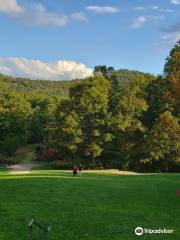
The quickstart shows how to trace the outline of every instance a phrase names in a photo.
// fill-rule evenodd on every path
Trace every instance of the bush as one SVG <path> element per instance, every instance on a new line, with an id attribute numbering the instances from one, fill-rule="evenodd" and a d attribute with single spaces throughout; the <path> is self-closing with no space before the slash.
<path id="1" fill-rule="evenodd" d="M 0 156 L 0 164 L 10 167 L 10 165 L 14 165 L 19 163 L 21 161 L 12 157 L 7 157 L 9 158 Z"/>
<path id="2" fill-rule="evenodd" d="M 73 166 L 72 167 L 72 162 L 59 160 L 55 160 L 57 161 L 52 161 L 51 166 L 53 169 L 66 170 L 71 170 Z"/>
<path id="3" fill-rule="evenodd" d="M 54 150 L 45 146 L 46 147 L 41 146 L 37 146 L 35 152 L 34 160 L 37 161 L 48 161 L 46 162 L 53 161 L 54 159 L 56 154 Z"/>

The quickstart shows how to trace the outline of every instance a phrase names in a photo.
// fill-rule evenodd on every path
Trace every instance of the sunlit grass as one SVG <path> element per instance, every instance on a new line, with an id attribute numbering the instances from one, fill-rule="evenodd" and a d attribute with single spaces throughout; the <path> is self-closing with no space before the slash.
<path id="1" fill-rule="evenodd" d="M 5 170 L 0 172 L 0 210 L 1 214 L 0 221 L 0 240 L 19 239 L 26 240 L 28 232 L 27 226 L 29 221 L 33 218 L 43 224 L 52 224 L 52 229 L 48 239 L 53 240 L 77 240 L 81 239 L 96 240 L 130 240 L 136 239 L 134 232 L 135 227 L 140 226 L 150 228 L 173 228 L 175 232 L 172 236 L 157 235 L 153 239 L 167 239 L 180 240 L 180 197 L 176 195 L 176 191 L 180 188 L 180 174 L 163 174 L 139 176 L 125 176 L 117 175 L 105 172 L 84 172 L 82 177 L 73 177 L 71 171 L 45 170 L 36 170 L 26 174 L 12 174 Z M 151 239 L 148 235 L 141 239 Z"/>

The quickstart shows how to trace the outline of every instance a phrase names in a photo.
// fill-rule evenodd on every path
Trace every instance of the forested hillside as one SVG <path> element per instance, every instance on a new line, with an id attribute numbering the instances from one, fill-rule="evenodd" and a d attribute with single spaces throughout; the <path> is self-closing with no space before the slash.
<path id="1" fill-rule="evenodd" d="M 23 94 L 37 93 L 38 94 L 53 96 L 68 96 L 69 94 L 69 89 L 71 85 L 78 81 L 79 80 L 75 80 L 69 81 L 70 80 L 65 81 L 65 80 L 61 81 L 43 80 L 34 80 L 22 78 L 17 78 L 9 76 L 5 76 L 1 74 L 0 75 L 0 82 L 8 83 L 8 84 L 11 88 L 11 89 Z M 152 75 L 143 73 L 136 71 L 125 70 L 121 69 L 116 71 L 114 70 L 110 72 L 110 74 L 116 76 L 117 80 L 120 82 L 126 81 L 130 81 L 136 78 L 141 77 L 146 77 L 151 79 Z M 107 66 L 99 66 L 97 67 L 103 71 L 103 68 Z"/>
<path id="2" fill-rule="evenodd" d="M 1 74 L 0 77 L 0 81 L 6 83 L 8 83 L 11 87 L 14 90 L 20 93 L 24 94 L 33 93 L 31 92 L 47 95 L 47 94 L 51 96 L 67 96 L 69 92 L 69 88 L 72 83 L 72 81 L 57 81 L 37 80 L 33 80 L 21 78 L 15 78 L 7 76 L 5 76 Z"/>
<path id="3" fill-rule="evenodd" d="M 180 40 L 172 50 L 166 61 L 163 74 L 157 77 L 150 74 L 141 73 L 136 71 L 120 70 L 116 70 L 112 67 L 100 66 L 96 66 L 94 70 L 94 75 L 90 78 L 72 81 L 53 81 L 33 80 L 14 78 L 0 75 L 0 158 L 1 162 L 12 162 L 13 156 L 19 148 L 28 144 L 38 144 L 35 159 L 43 161 L 48 161 L 52 162 L 53 166 L 59 168 L 69 168 L 73 164 L 81 162 L 85 168 L 116 168 L 129 170 L 150 171 L 180 171 L 180 127 L 179 123 L 180 111 Z"/>

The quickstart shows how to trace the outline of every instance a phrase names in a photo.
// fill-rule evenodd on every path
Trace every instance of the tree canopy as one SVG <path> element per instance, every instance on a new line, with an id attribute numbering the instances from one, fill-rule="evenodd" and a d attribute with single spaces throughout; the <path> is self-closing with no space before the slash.
<path id="1" fill-rule="evenodd" d="M 180 114 L 180 42 L 179 40 L 171 51 L 165 63 L 163 76 L 155 76 L 151 74 L 123 69 L 117 70 L 111 66 L 101 65 L 95 66 L 93 76 L 85 79 L 79 79 L 72 81 L 54 81 L 32 80 L 16 78 L 0 75 L 0 159 L 7 159 L 14 155 L 18 148 L 27 144 L 35 144 L 43 151 L 38 150 L 39 156 L 42 152 L 41 160 L 45 159 L 46 151 L 51 151 L 49 161 L 67 161 L 72 163 L 81 162 L 86 168 L 104 168 L 108 167 L 124 169 L 148 171 L 149 169 L 155 171 L 180 171 L 180 128 L 179 124 Z"/>

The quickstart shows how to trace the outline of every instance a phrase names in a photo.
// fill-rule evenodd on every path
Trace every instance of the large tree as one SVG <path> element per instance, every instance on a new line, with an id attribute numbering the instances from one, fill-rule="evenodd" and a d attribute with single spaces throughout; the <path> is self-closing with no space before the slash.
<path id="1" fill-rule="evenodd" d="M 151 163 L 159 161 L 162 166 L 162 170 L 168 171 L 170 165 L 172 164 L 180 161 L 180 126 L 177 119 L 168 111 L 165 112 L 160 114 L 159 118 L 155 121 L 154 125 L 150 131 L 149 131 L 145 137 L 145 142 L 143 147 L 145 152 L 146 158 L 143 162 L 149 162 Z"/>
<path id="2" fill-rule="evenodd" d="M 99 74 L 105 77 L 105 78 L 109 78 L 114 71 L 115 71 L 114 67 L 110 66 L 108 67 L 105 65 L 97 65 L 99 66 L 95 66 L 94 69 L 94 75 Z"/>
<path id="3" fill-rule="evenodd" d="M 173 106 L 174 106 L 174 113 L 177 115 L 179 115 L 180 111 L 180 39 L 175 46 L 171 51 L 169 56 L 166 60 L 166 63 L 164 69 L 164 75 L 167 82 L 167 90 L 165 95 L 164 98 L 165 101 L 171 101 Z"/>
<path id="4" fill-rule="evenodd" d="M 78 116 L 79 116 L 80 124 L 83 136 L 83 141 L 79 149 L 81 156 L 86 160 L 87 164 L 91 164 L 95 163 L 97 156 L 100 156 L 103 150 L 103 145 L 106 141 L 110 141 L 110 137 L 107 126 L 109 118 L 108 106 L 110 85 L 108 80 L 106 80 L 103 76 L 98 75 L 82 81 L 74 86 L 70 91 L 70 96 L 73 103 L 74 109 Z"/>
<path id="5" fill-rule="evenodd" d="M 4 156 L 5 157 L 9 157 L 13 155 L 19 147 L 24 145 L 27 141 L 27 122 L 28 116 L 31 111 L 31 107 L 24 97 L 24 96 L 14 91 L 5 83 L 0 82 L 0 147 L 0 155 Z"/>
<path id="6" fill-rule="evenodd" d="M 49 125 L 49 143 L 50 147 L 54 149 L 58 154 L 61 159 L 67 160 L 71 160 L 76 163 L 76 158 L 75 156 L 77 152 L 78 146 L 82 141 L 82 132 L 79 123 L 79 119 L 77 114 L 72 108 L 71 101 L 69 100 L 63 100 L 57 108 L 55 114 L 55 118 L 53 122 Z"/>
<path id="7" fill-rule="evenodd" d="M 110 110 L 112 113 L 113 131 L 114 139 L 110 150 L 113 154 L 115 159 L 118 159 L 119 163 L 119 167 L 128 167 L 132 163 L 135 150 L 139 147 L 140 141 L 144 132 L 144 127 L 141 120 L 143 115 L 147 110 L 148 106 L 144 97 L 144 90 L 146 83 L 146 79 L 142 77 L 130 81 L 124 80 L 125 81 L 116 82 L 116 88 L 114 88 L 114 78 L 112 84 L 113 90 L 111 95 Z"/>
<path id="8" fill-rule="evenodd" d="M 28 124 L 28 143 L 34 144 L 37 143 L 42 143 L 46 138 L 47 134 L 46 129 L 49 122 L 51 122 L 55 111 L 56 107 L 60 101 L 58 98 L 49 96 L 45 96 L 41 94 L 34 93 L 32 94 L 31 94 L 26 97 L 29 102 L 31 103 L 32 111 L 30 117 L 29 115 Z"/>

